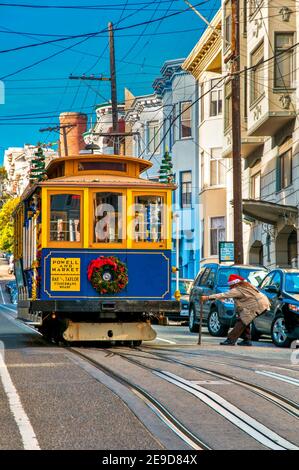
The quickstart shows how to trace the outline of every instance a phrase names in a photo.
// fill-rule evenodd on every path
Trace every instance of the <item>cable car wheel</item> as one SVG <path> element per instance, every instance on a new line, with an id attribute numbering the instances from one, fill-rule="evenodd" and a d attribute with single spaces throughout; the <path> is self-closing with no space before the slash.
<path id="1" fill-rule="evenodd" d="M 67 327 L 67 321 L 57 317 L 53 318 L 53 314 L 49 314 L 43 319 L 43 323 L 39 330 L 40 332 L 47 341 L 53 342 L 57 344 L 57 345 L 61 344 L 65 345 L 69 343 L 63 338 L 63 333 Z"/>

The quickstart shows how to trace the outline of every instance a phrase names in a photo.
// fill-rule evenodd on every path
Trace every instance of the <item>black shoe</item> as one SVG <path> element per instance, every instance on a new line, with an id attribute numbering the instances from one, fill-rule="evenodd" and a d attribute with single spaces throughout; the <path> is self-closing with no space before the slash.
<path id="1" fill-rule="evenodd" d="M 231 340 L 227 338 L 226 340 L 220 343 L 220 345 L 227 345 L 234 346 L 235 344 L 236 343 Z"/>
<path id="2" fill-rule="evenodd" d="M 238 343 L 237 344 L 237 345 L 242 346 L 252 346 L 252 342 L 249 340 L 244 340 Z"/>

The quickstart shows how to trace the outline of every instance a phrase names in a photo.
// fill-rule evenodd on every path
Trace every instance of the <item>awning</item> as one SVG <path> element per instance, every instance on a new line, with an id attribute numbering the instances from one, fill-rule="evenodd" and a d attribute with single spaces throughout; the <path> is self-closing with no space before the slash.
<path id="1" fill-rule="evenodd" d="M 266 201 L 250 199 L 244 199 L 243 202 L 243 211 L 244 215 L 265 223 L 268 224 L 275 225 L 281 218 L 286 217 L 298 217 L 298 208 L 294 206 L 284 205 L 274 203 Z"/>

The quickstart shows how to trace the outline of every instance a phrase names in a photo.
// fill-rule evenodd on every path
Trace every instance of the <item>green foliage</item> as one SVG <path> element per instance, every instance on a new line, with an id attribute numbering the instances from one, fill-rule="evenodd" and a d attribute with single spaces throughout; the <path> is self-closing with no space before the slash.
<path id="1" fill-rule="evenodd" d="M 5 180 L 7 179 L 7 172 L 5 168 L 4 167 L 0 167 L 0 184 Z"/>
<path id="2" fill-rule="evenodd" d="M 12 214 L 19 203 L 21 199 L 17 198 L 13 198 L 4 203 L 0 211 L 0 250 L 8 252 L 13 252 L 14 236 L 14 226 L 13 221 Z"/>
<path id="3" fill-rule="evenodd" d="M 173 167 L 171 155 L 169 154 L 168 150 L 166 150 L 161 163 L 159 173 L 159 181 L 162 183 L 169 183 L 173 182 Z"/>
<path id="4" fill-rule="evenodd" d="M 48 178 L 47 177 L 45 167 L 45 156 L 42 148 L 38 146 L 38 150 L 35 154 L 34 160 L 33 158 L 31 162 L 30 177 L 30 182 L 32 183 L 36 183 L 44 180 Z"/>

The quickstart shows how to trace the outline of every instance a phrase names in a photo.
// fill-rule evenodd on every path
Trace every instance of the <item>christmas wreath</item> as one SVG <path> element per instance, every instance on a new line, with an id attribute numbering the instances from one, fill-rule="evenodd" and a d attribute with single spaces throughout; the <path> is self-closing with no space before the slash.
<path id="1" fill-rule="evenodd" d="M 95 290 L 100 294 L 114 294 L 118 293 L 125 288 L 128 283 L 128 279 L 127 268 L 125 264 L 115 257 L 106 257 L 102 256 L 99 258 L 91 261 L 88 267 L 88 279 Z"/>

